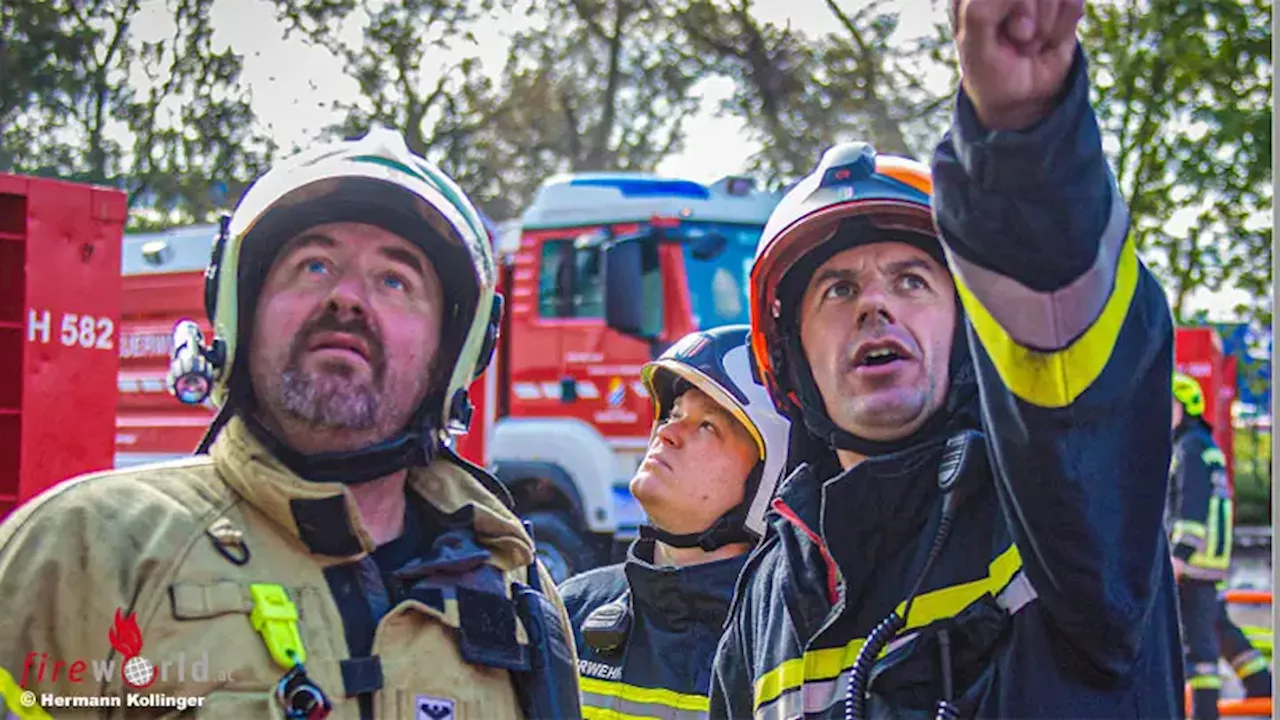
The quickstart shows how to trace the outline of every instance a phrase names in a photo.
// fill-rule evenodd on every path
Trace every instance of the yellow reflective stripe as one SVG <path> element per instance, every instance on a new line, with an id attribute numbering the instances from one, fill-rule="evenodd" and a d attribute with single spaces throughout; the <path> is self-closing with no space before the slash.
<path id="1" fill-rule="evenodd" d="M 1232 503 L 1229 499 L 1214 494 L 1209 500 L 1207 534 L 1202 547 L 1187 560 L 1191 565 L 1214 570 L 1225 570 L 1229 567 L 1231 549 L 1229 540 L 1232 529 L 1231 507 Z M 1216 550 L 1221 543 L 1222 549 L 1220 553 Z"/>
<path id="2" fill-rule="evenodd" d="M 1226 462 L 1225 456 L 1221 450 L 1215 447 L 1211 447 L 1206 449 L 1202 452 L 1201 459 L 1205 464 L 1212 465 L 1218 465 L 1225 466 Z"/>
<path id="3" fill-rule="evenodd" d="M 664 688 L 645 688 L 624 683 L 584 677 L 579 680 L 580 692 L 613 697 L 636 703 L 660 705 L 679 710 L 709 711 L 709 696 L 680 693 Z"/>
<path id="4" fill-rule="evenodd" d="M 1174 522 L 1174 529 L 1175 535 L 1188 535 L 1203 540 L 1206 536 L 1206 528 L 1204 524 L 1198 522 L 1187 520 L 1179 520 Z"/>
<path id="5" fill-rule="evenodd" d="M 654 716 L 648 715 L 636 715 L 625 713 L 609 708 L 604 708 L 588 706 L 582 706 L 582 714 L 583 720 L 653 720 Z"/>
<path id="6" fill-rule="evenodd" d="M 1200 675 L 1191 677 L 1188 681 L 1188 685 L 1193 689 L 1220 689 L 1222 686 L 1222 678 L 1216 675 Z"/>
<path id="7" fill-rule="evenodd" d="M 903 632 L 923 627 L 942 619 L 952 617 L 985 595 L 996 596 L 1021 568 L 1022 563 L 1017 546 L 1013 544 L 989 564 L 988 577 L 958 585 L 946 587 L 918 595 L 913 604 Z M 757 679 L 754 689 L 754 710 L 771 702 L 786 692 L 799 688 L 807 681 L 831 680 L 853 666 L 866 638 L 854 638 L 842 647 L 837 647 L 806 651 L 802 657 L 786 660 Z M 899 604 L 896 610 L 900 615 L 905 609 L 905 602 Z M 889 650 L 887 645 L 878 657 L 883 657 Z"/>
<path id="8" fill-rule="evenodd" d="M 988 577 L 962 584 L 943 588 L 919 596 L 912 605 L 911 616 L 907 618 L 906 629 L 921 627 L 942 618 L 953 616 L 986 594 L 994 596 L 1009 582 L 1022 565 L 1016 545 L 1011 545 L 1007 550 L 990 563 Z M 906 610 L 904 601 L 897 606 L 896 611 L 900 614 Z"/>
<path id="9" fill-rule="evenodd" d="M 1258 656 L 1234 669 L 1238 678 L 1244 679 L 1254 674 L 1268 669 L 1268 664 L 1267 659 L 1259 654 Z"/>
<path id="10" fill-rule="evenodd" d="M 0 666 L 0 706 L 7 714 L 20 720 L 52 720 L 52 716 L 37 704 L 27 708 L 21 699 L 25 691 L 4 668 Z"/>
<path id="11" fill-rule="evenodd" d="M 953 273 L 956 288 L 976 333 L 1006 387 L 1024 402 L 1047 408 L 1059 408 L 1069 406 L 1097 379 L 1109 361 L 1136 291 L 1139 265 L 1132 235 L 1126 238 L 1119 257 L 1114 287 L 1098 317 L 1081 336 L 1065 348 L 1052 351 L 1033 350 L 1019 345 L 981 303 L 957 273 Z"/>

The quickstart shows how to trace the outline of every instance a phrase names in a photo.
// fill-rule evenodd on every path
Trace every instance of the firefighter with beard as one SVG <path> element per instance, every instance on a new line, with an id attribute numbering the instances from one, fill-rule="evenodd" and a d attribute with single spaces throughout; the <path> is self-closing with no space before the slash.
<path id="1" fill-rule="evenodd" d="M 1203 418 L 1207 403 L 1198 381 L 1182 373 L 1173 373 L 1172 421 L 1174 446 L 1167 517 L 1171 520 L 1173 561 L 1180 602 L 1180 612 L 1186 656 L 1186 673 L 1192 701 L 1191 717 L 1201 720 L 1217 718 L 1222 679 L 1218 669 L 1218 657 L 1226 658 L 1244 686 L 1247 697 L 1266 697 L 1271 695 L 1271 676 L 1266 659 L 1230 619 L 1223 595 L 1229 574 L 1233 536 L 1234 503 L 1223 454 L 1213 439 L 1211 425 Z"/>
<path id="2" fill-rule="evenodd" d="M 174 389 L 185 402 L 200 402 L 208 394 L 219 411 L 196 458 L 100 473 L 61 484 L 28 502 L 0 525 L 0 596 L 8 601 L 0 638 L 0 666 L 25 689 L 64 697 L 80 694 L 126 697 L 134 691 L 203 697 L 200 717 L 372 718 L 377 717 L 578 717 L 576 658 L 565 611 L 524 527 L 501 499 L 501 485 L 451 452 L 447 434 L 465 428 L 471 411 L 465 390 L 490 359 L 502 310 L 488 238 L 471 203 L 447 176 L 408 150 L 400 134 L 378 128 L 360 139 L 310 149 L 274 167 L 248 189 L 214 242 L 204 301 L 216 336 L 211 346 L 185 325 L 175 350 Z M 109 661 L 122 672 L 79 685 L 71 662 Z M 203 656 L 204 672 L 181 665 Z M 129 705 L 128 718 L 150 712 Z"/>
<path id="3" fill-rule="evenodd" d="M 737 577 L 751 545 L 763 531 L 763 516 L 785 466 L 790 424 L 776 413 L 765 389 L 752 377 L 747 344 L 748 326 L 736 325 L 690 334 L 642 369 L 641 376 L 655 407 L 655 423 L 647 452 L 629 487 L 650 518 L 622 564 L 599 568 L 566 580 L 559 588 L 573 623 L 579 658 L 583 711 L 586 718 L 655 717 L 689 720 L 706 716 L 711 665 Z"/>
<path id="4" fill-rule="evenodd" d="M 781 484 L 766 533 L 748 562 L 714 666 L 710 714 L 716 718 L 1178 717 L 1182 711 L 1182 679 L 1175 588 L 1162 519 L 1171 449 L 1168 427 L 1173 335 L 1166 295 L 1136 255 L 1122 197 L 1115 189 L 1091 107 L 1085 57 L 1074 36 L 1082 5 L 1068 0 L 965 0 L 953 8 L 963 80 L 952 125 L 928 167 L 856 144 L 834 146 L 780 204 L 765 227 L 751 275 L 752 355 L 776 404 L 805 430 L 812 448 L 793 451 L 802 464 Z"/>

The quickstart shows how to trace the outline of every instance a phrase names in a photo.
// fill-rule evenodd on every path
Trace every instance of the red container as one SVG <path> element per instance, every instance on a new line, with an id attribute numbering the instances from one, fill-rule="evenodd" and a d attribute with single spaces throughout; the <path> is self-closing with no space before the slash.
<path id="1" fill-rule="evenodd" d="M 112 467 L 117 386 L 121 242 L 127 214 L 127 197 L 121 191 L 62 181 L 0 174 L 0 518 L 12 508 L 56 483 L 79 474 Z"/>

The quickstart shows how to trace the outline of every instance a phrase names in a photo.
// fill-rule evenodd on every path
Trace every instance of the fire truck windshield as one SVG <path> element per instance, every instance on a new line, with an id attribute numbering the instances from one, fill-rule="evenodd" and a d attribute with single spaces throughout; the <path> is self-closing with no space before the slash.
<path id="1" fill-rule="evenodd" d="M 692 231 L 722 236 L 726 242 L 721 245 L 694 241 L 684 243 L 684 260 L 694 321 L 700 329 L 749 322 L 748 303 L 749 277 L 757 243 L 763 230 L 763 226 L 686 221 L 685 227 Z"/>

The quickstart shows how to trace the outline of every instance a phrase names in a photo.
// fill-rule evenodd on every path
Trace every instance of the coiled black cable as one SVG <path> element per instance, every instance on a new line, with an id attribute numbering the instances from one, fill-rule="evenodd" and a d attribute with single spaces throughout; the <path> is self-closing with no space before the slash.
<path id="1" fill-rule="evenodd" d="M 865 720 L 867 696 L 866 689 L 871 670 L 882 649 L 905 627 L 913 602 L 929 571 L 939 555 L 948 536 L 955 516 L 955 495 L 947 492 L 943 501 L 943 514 L 928 557 L 920 574 L 910 592 L 901 617 L 894 611 L 874 628 L 860 650 L 851 669 L 845 704 L 845 720 Z"/>

